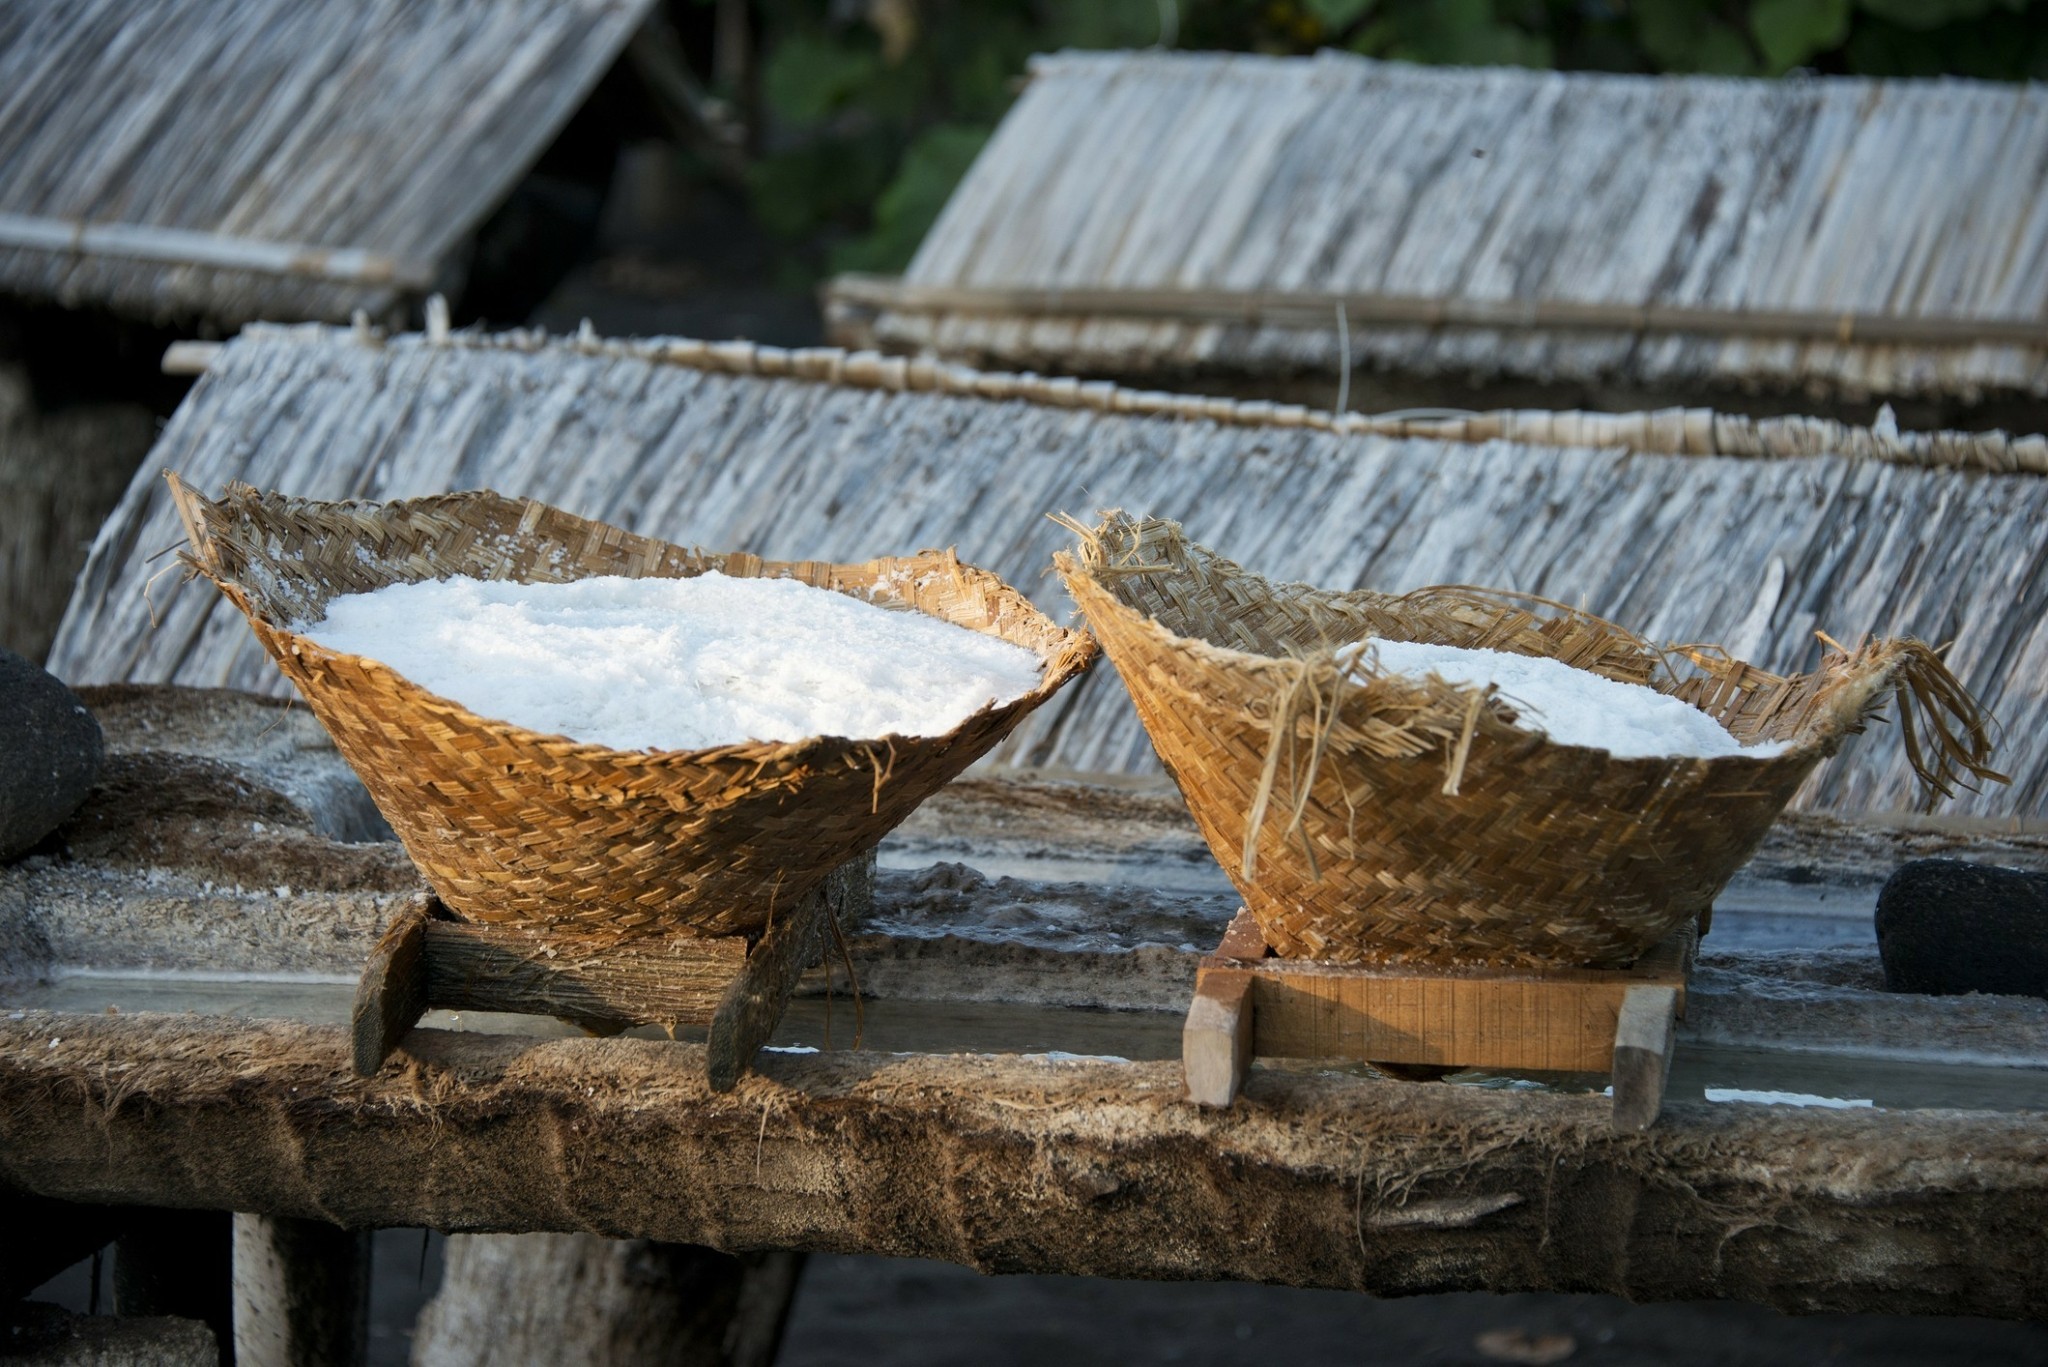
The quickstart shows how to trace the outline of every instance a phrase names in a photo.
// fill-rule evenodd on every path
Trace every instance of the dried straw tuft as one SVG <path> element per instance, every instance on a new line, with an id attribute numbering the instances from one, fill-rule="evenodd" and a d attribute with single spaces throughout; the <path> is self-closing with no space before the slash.
<path id="1" fill-rule="evenodd" d="M 788 563 L 684 549 L 526 500 L 471 492 L 383 504 L 305 501 L 234 485 L 216 502 L 170 476 L 172 493 L 192 546 L 187 560 L 246 615 L 255 635 L 319 716 L 434 889 L 456 912 L 479 922 L 515 922 L 597 946 L 651 933 L 759 934 L 777 907 L 793 905 L 832 869 L 872 847 L 928 795 L 956 775 L 1093 660 L 1092 640 L 1054 625 L 1001 580 L 942 551 L 860 564 Z M 285 629 L 292 620 L 317 619 L 332 596 L 457 574 L 525 582 L 562 582 L 600 575 L 683 578 L 712 570 L 739 577 L 786 577 L 904 610 L 917 610 L 1034 650 L 1045 663 L 1039 688 L 1007 704 L 982 709 L 944 737 L 815 738 L 789 743 L 753 742 L 694 751 L 617 751 L 490 720 L 419 687 L 373 659 L 332 651 Z"/>
<path id="2" fill-rule="evenodd" d="M 1815 672 L 1788 680 L 1703 647 L 1660 648 L 1614 624 L 1542 598 L 1448 585 L 1398 596 L 1270 582 L 1188 541 L 1176 523 L 1116 514 L 1081 535 L 1077 550 L 1056 555 L 1056 566 L 1127 686 L 1161 759 L 1177 781 L 1204 835 L 1279 954 L 1341 962 L 1623 965 L 1707 908 L 1814 766 L 1897 694 L 1912 764 L 1932 795 L 1968 778 L 2005 781 L 1989 767 L 1988 718 L 1926 644 L 1892 639 L 1832 651 Z M 1605 751 L 1559 744 L 1524 726 L 1496 691 L 1378 672 L 1356 647 L 1373 636 L 1550 657 L 1618 681 L 1653 687 L 1717 717 L 1740 741 L 1785 740 L 1785 751 L 1769 757 L 1615 759 Z"/>

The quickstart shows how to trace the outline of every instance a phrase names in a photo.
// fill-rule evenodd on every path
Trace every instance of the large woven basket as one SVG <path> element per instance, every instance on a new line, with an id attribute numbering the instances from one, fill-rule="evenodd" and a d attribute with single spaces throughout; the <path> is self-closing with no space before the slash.
<path id="1" fill-rule="evenodd" d="M 312 502 L 235 486 L 214 502 L 171 477 L 172 492 L 192 545 L 188 560 L 246 615 L 257 637 L 324 724 L 435 891 L 456 913 L 481 922 L 513 922 L 600 944 L 652 933 L 754 934 L 838 865 L 862 853 L 1089 663 L 1095 650 L 1087 635 L 1058 628 L 994 575 L 963 565 L 949 552 L 855 564 L 784 563 L 688 550 L 525 500 L 471 492 L 385 504 Z M 992 634 L 1036 652 L 1045 663 L 1038 688 L 1013 702 L 981 709 L 945 736 L 755 742 L 689 751 L 618 751 L 485 718 L 369 659 L 326 649 L 286 625 L 320 618 L 332 596 L 454 575 L 555 583 L 595 576 L 688 577 L 711 570 L 738 577 L 786 577 Z"/>
<path id="2" fill-rule="evenodd" d="M 1188 541 L 1175 523 L 1113 515 L 1055 563 L 1125 685 L 1206 839 L 1278 954 L 1338 962 L 1623 966 L 1709 906 L 1811 770 L 1896 691 L 1909 752 L 1922 780 L 1941 793 L 1962 774 L 1991 779 L 1984 719 L 1975 703 L 1925 644 L 1893 639 L 1831 654 L 1813 674 L 1781 679 L 1708 648 L 1661 650 L 1616 625 L 1560 606 L 1485 590 L 1434 587 L 1398 597 L 1270 582 Z M 1774 757 L 1615 759 L 1603 750 L 1557 744 L 1518 723 L 1511 705 L 1492 691 L 1376 672 L 1354 644 L 1375 637 L 1540 655 L 1681 698 L 1721 721 L 1741 742 L 1788 741 Z"/>

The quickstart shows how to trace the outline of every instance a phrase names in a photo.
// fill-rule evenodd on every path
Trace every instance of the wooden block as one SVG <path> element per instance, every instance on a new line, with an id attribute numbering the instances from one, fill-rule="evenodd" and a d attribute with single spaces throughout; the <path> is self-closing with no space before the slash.
<path id="1" fill-rule="evenodd" d="M 415 1025 L 428 1006 L 425 966 L 426 932 L 432 898 L 418 896 L 397 916 L 371 952 L 361 976 L 352 1010 L 352 1063 L 357 1076 L 368 1077 L 376 1074 L 404 1034 Z"/>
<path id="2" fill-rule="evenodd" d="M 1183 1031 L 1183 1068 L 1187 1096 L 1199 1105 L 1217 1108 L 1229 1107 L 1241 1089 L 1251 1061 L 1254 1036 L 1252 989 L 1255 975 L 1247 969 L 1205 967 L 1198 970 L 1197 984 Z"/>
<path id="3" fill-rule="evenodd" d="M 1381 1063 L 1551 1071 L 1609 1071 L 1623 999 L 1633 987 L 1671 987 L 1680 1010 L 1694 937 L 1690 927 L 1661 943 L 1628 969 L 1438 969 L 1336 965 L 1276 958 L 1247 961 L 1216 954 L 1204 966 L 1249 968 L 1256 975 L 1252 991 L 1257 1023 L 1253 1051 L 1261 1057 L 1346 1058 Z"/>
<path id="4" fill-rule="evenodd" d="M 592 951 L 527 926 L 456 921 L 432 897 L 422 897 L 395 922 L 372 953 L 359 984 L 354 1015 L 354 1061 L 359 1074 L 372 1075 L 427 1007 L 558 1016 L 601 1034 L 643 1024 L 709 1023 L 708 1063 L 716 1086 L 729 1090 L 778 1022 L 799 976 L 822 956 L 835 915 L 843 929 L 865 918 L 872 900 L 874 857 L 870 852 L 833 870 L 816 890 L 780 917 L 750 948 L 746 937 L 674 935 L 638 938 Z"/>
<path id="5" fill-rule="evenodd" d="M 1674 1023 L 1679 1009 L 1679 992 L 1671 986 L 1639 986 L 1628 990 L 1619 1016 L 1612 1057 L 1613 1127 L 1620 1131 L 1640 1131 L 1651 1127 L 1659 1113 L 1673 1050 Z"/>
<path id="6" fill-rule="evenodd" d="M 706 1058 L 710 1086 L 717 1091 L 731 1090 L 775 1028 L 802 973 L 822 956 L 830 931 L 832 909 L 828 889 L 821 886 L 776 920 L 754 947 L 741 971 L 732 981 L 711 1019 Z"/>
<path id="7" fill-rule="evenodd" d="M 675 935 L 635 939 L 598 951 L 567 947 L 558 940 L 515 926 L 432 920 L 425 926 L 427 1003 L 443 1009 L 499 1011 L 565 1017 L 603 1033 L 643 1024 L 707 1023 L 746 965 L 748 944 L 743 936 L 705 937 Z"/>

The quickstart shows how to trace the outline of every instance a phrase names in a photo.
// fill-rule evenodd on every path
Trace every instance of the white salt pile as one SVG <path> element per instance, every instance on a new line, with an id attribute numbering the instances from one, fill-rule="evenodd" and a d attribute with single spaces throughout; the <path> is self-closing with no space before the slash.
<path id="1" fill-rule="evenodd" d="M 790 741 L 819 736 L 943 735 L 985 705 L 1012 700 L 1039 685 L 1042 661 L 1030 650 L 917 612 L 895 611 L 793 580 L 737 578 L 711 573 L 688 579 L 591 578 L 564 584 L 523 584 L 462 578 L 397 585 L 331 599 L 324 620 L 289 627 L 332 650 L 366 656 L 485 717 L 616 749 L 693 749 L 753 740 Z"/>
<path id="2" fill-rule="evenodd" d="M 1708 714 L 1647 687 L 1621 683 L 1548 659 L 1487 650 L 1376 639 L 1359 647 L 1361 665 L 1376 656 L 1380 671 L 1412 677 L 1432 675 L 1454 685 L 1495 685 L 1519 714 L 1519 725 L 1544 731 L 1554 742 L 1608 750 L 1615 758 L 1769 756 L 1782 752 L 1783 743 L 1769 742 L 1744 746 Z"/>

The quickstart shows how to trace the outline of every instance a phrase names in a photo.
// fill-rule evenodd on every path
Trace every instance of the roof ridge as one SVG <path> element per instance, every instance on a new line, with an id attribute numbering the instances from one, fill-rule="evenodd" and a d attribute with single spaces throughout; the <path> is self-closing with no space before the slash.
<path id="1" fill-rule="evenodd" d="M 1537 445 L 1622 449 L 1633 453 L 1775 459 L 1826 455 L 1913 466 L 2048 475 L 2048 436 L 1944 430 L 1901 431 L 1886 404 L 1869 427 L 1812 416 L 1757 417 L 1705 408 L 1680 407 L 1617 413 L 1575 410 L 1505 409 L 1478 411 L 1436 409 L 1344 414 L 1302 405 L 1133 389 L 1109 381 L 983 370 L 955 363 L 834 347 L 786 348 L 741 340 L 714 341 L 686 338 L 615 339 L 602 337 L 587 323 L 574 335 L 554 335 L 541 328 L 492 333 L 435 329 L 389 337 L 363 323 L 350 330 L 321 324 L 253 325 L 241 335 L 351 340 L 369 346 L 401 345 L 534 354 L 551 350 L 633 359 L 715 373 L 791 379 L 889 392 L 937 394 L 1175 420 L 1472 444 L 1498 440 Z"/>

